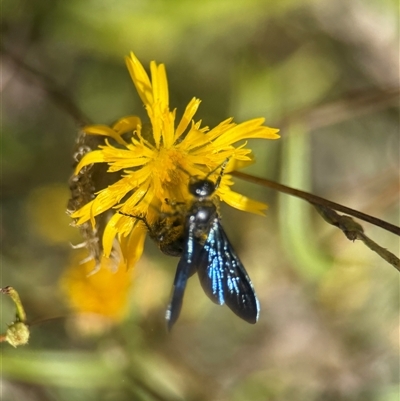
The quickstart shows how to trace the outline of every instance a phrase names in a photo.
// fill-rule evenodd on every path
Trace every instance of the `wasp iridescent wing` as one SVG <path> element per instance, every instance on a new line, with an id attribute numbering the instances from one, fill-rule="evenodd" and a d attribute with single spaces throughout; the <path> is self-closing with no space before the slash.
<path id="1" fill-rule="evenodd" d="M 201 250 L 202 246 L 193 235 L 193 225 L 188 226 L 187 238 L 182 255 L 177 266 L 172 293 L 171 300 L 166 312 L 166 316 L 168 330 L 171 330 L 172 327 L 177 320 L 180 314 L 182 306 L 184 293 L 188 278 L 196 272 L 195 263 Z"/>
<path id="2" fill-rule="evenodd" d="M 225 303 L 237 316 L 248 322 L 253 324 L 257 322 L 259 314 L 259 303 L 250 279 L 244 267 L 230 243 L 218 218 L 215 218 L 213 222 L 206 241 L 196 261 L 197 271 L 203 289 L 210 299 L 217 304 L 221 305 Z"/>
<path id="3" fill-rule="evenodd" d="M 177 320 L 180 314 L 182 306 L 184 293 L 189 276 L 189 272 L 191 267 L 187 262 L 185 257 L 183 255 L 178 264 L 176 273 L 174 281 L 173 290 L 170 302 L 166 312 L 165 319 L 166 317 L 168 330 L 170 330 Z"/>

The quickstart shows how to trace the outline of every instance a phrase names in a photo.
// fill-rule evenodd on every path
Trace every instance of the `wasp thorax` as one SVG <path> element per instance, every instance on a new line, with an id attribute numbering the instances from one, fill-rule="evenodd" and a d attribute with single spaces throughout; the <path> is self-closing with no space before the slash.
<path id="1" fill-rule="evenodd" d="M 206 202 L 205 204 L 196 205 L 192 210 L 191 212 L 190 221 L 200 226 L 205 225 L 209 228 L 209 225 L 214 218 L 215 218 L 216 212 L 216 208 L 214 204 Z"/>

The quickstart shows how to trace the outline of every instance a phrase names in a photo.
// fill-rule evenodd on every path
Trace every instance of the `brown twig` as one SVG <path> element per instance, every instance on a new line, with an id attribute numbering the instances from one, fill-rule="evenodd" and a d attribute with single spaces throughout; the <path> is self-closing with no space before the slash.
<path id="1" fill-rule="evenodd" d="M 359 116 L 388 107 L 390 105 L 398 105 L 400 93 L 400 87 L 391 87 L 383 89 L 378 89 L 374 88 L 352 93 L 344 94 L 340 99 L 325 103 L 317 106 L 313 105 L 308 107 L 296 110 L 284 117 L 282 121 L 275 124 L 280 127 L 296 121 L 307 121 L 309 129 L 314 130 L 342 122 L 354 117 Z"/>
<path id="2" fill-rule="evenodd" d="M 256 177 L 239 171 L 235 171 L 230 173 L 234 176 L 259 185 L 277 190 L 280 192 L 288 194 L 305 200 L 314 205 L 321 205 L 347 214 L 365 221 L 400 236 L 400 227 L 394 225 L 385 221 L 369 215 L 317 196 L 310 193 L 289 187 L 267 179 Z"/>
<path id="3" fill-rule="evenodd" d="M 368 237 L 365 234 L 362 226 L 356 222 L 350 217 L 346 215 L 340 215 L 330 208 L 320 205 L 315 205 L 315 207 L 318 212 L 324 219 L 328 223 L 340 229 L 350 241 L 360 240 L 370 249 L 378 254 L 383 259 L 400 271 L 400 260 L 396 256 L 386 249 L 382 247 Z"/>
<path id="4" fill-rule="evenodd" d="M 37 86 L 41 88 L 57 106 L 59 106 L 61 110 L 65 111 L 81 126 L 87 125 L 90 121 L 78 107 L 71 97 L 67 94 L 65 89 L 60 88 L 56 82 L 44 73 L 25 63 L 22 58 L 21 58 L 6 48 L 1 43 L 1 52 L 8 57 L 15 66 L 23 73 L 22 76 L 29 80 L 34 80 Z"/>

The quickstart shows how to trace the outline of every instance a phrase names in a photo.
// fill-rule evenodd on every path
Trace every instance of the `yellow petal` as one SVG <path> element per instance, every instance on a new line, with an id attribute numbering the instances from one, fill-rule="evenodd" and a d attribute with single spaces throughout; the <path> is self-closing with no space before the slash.
<path id="1" fill-rule="evenodd" d="M 145 182 L 138 187 L 136 191 L 125 201 L 121 209 L 121 211 L 127 214 L 138 216 L 146 213 L 150 206 L 150 203 L 153 198 L 153 192 L 154 188 L 152 187 L 149 188 L 149 184 Z"/>
<path id="2" fill-rule="evenodd" d="M 120 236 L 119 239 L 121 250 L 127 269 L 132 268 L 137 262 L 140 258 L 143 252 L 144 246 L 147 230 L 142 224 L 138 224 L 131 232 L 128 236 Z"/>
<path id="3" fill-rule="evenodd" d="M 231 145 L 241 140 L 254 138 L 271 139 L 277 139 L 280 137 L 277 133 L 279 130 L 263 126 L 264 118 L 250 120 L 235 126 L 226 131 L 225 133 L 214 140 L 213 142 L 216 147 L 222 147 L 226 146 Z"/>
<path id="4" fill-rule="evenodd" d="M 237 158 L 236 157 L 230 160 L 226 168 L 225 167 L 225 172 L 228 173 L 235 170 L 239 170 L 244 168 L 254 163 L 254 158 L 253 156 L 250 152 L 246 159 L 245 159 L 241 157 Z"/>
<path id="5" fill-rule="evenodd" d="M 98 192 L 96 198 L 72 214 L 71 217 L 78 220 L 77 225 L 82 224 L 90 219 L 94 228 L 95 222 L 94 217 L 100 214 L 118 204 L 125 195 L 135 188 L 131 186 L 131 177 L 127 176 L 122 178 L 117 182 Z"/>
<path id="6" fill-rule="evenodd" d="M 103 252 L 105 257 L 109 257 L 113 248 L 114 240 L 118 232 L 116 225 L 121 218 L 125 218 L 126 217 L 120 214 L 116 213 L 115 213 L 108 222 L 104 231 L 102 242 L 103 244 Z M 129 223 L 128 219 L 124 220 Z M 133 220 L 131 224 L 133 225 Z"/>
<path id="7" fill-rule="evenodd" d="M 116 148 L 109 146 L 105 146 L 102 151 L 103 153 L 103 158 L 109 165 L 108 171 L 111 172 L 120 171 L 118 170 L 142 166 L 150 161 L 140 153 L 140 148 L 135 151 L 128 149 L 122 149 Z"/>
<path id="8" fill-rule="evenodd" d="M 146 228 L 133 217 L 129 217 L 118 213 L 115 213 L 109 221 L 103 235 L 103 251 L 105 256 L 109 257 L 114 246 L 114 242 L 116 235 L 120 246 L 121 254 L 126 264 L 127 268 L 131 268 L 140 258 L 143 252 L 144 242 L 146 234 Z"/>
<path id="9" fill-rule="evenodd" d="M 221 190 L 221 186 L 218 192 L 218 194 L 222 200 L 232 207 L 246 212 L 250 212 L 256 214 L 264 216 L 265 215 L 264 211 L 269 207 L 264 203 L 253 200 L 245 196 L 233 191 L 228 188 Z"/>
<path id="10" fill-rule="evenodd" d="M 106 162 L 105 161 L 103 151 L 99 150 L 95 150 L 97 151 L 92 151 L 84 155 L 84 156 L 80 161 L 76 167 L 75 170 L 75 175 L 77 175 L 83 167 L 96 163 Z"/>
<path id="11" fill-rule="evenodd" d="M 179 145 L 180 149 L 190 152 L 190 158 L 194 152 L 199 152 L 199 149 L 202 149 L 203 146 L 208 145 L 212 146 L 212 144 L 208 137 L 208 135 L 197 129 L 192 126 L 190 130 L 183 140 Z"/>
<path id="12" fill-rule="evenodd" d="M 230 129 L 236 126 L 236 124 L 232 122 L 233 118 L 228 118 L 219 124 L 208 132 L 207 135 L 210 141 L 211 141 L 217 138 L 223 134 Z"/>
<path id="13" fill-rule="evenodd" d="M 139 117 L 135 116 L 126 116 L 117 121 L 113 126 L 113 130 L 117 132 L 120 136 L 121 135 L 125 133 L 134 131 L 139 127 L 141 127 L 141 121 Z"/>
<path id="14" fill-rule="evenodd" d="M 176 127 L 174 142 L 182 135 L 187 128 L 188 126 L 191 122 L 201 102 L 200 100 L 196 98 L 192 98 L 188 105 L 187 105 L 184 113 L 181 119 L 177 128 Z"/>
<path id="15" fill-rule="evenodd" d="M 136 57 L 132 51 L 129 57 L 125 57 L 126 64 L 134 84 L 141 99 L 145 106 L 152 106 L 154 102 L 153 97 L 152 84 L 151 86 L 150 80 L 145 70 L 140 62 Z"/>
<path id="16" fill-rule="evenodd" d="M 169 107 L 169 99 L 168 86 L 166 74 L 165 65 L 163 64 L 157 65 L 153 60 L 150 65 L 152 86 L 153 92 L 153 102 L 159 104 L 159 107 L 162 112 Z"/>
<path id="17" fill-rule="evenodd" d="M 122 145 L 127 145 L 127 144 L 119 134 L 109 127 L 105 125 L 90 125 L 83 128 L 83 129 L 86 134 L 97 135 L 107 136 L 113 138 L 114 140 Z"/>

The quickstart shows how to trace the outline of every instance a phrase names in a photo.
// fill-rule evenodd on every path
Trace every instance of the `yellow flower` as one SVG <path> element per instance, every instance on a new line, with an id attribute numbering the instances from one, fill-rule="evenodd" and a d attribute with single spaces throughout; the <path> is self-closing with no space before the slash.
<path id="1" fill-rule="evenodd" d="M 76 253 L 73 257 L 70 264 L 63 274 L 60 281 L 60 285 L 64 293 L 67 295 L 68 301 L 73 310 L 81 314 L 84 314 L 83 319 L 87 319 L 93 323 L 93 319 L 89 318 L 89 315 L 93 317 L 97 316 L 97 320 L 111 323 L 120 321 L 125 315 L 127 311 L 127 303 L 129 291 L 132 280 L 132 271 L 128 271 L 122 261 L 116 270 L 109 266 L 105 265 L 106 258 L 103 262 L 103 267 L 108 267 L 100 269 L 96 274 L 91 274 L 95 268 L 95 260 L 88 260 L 82 263 L 81 258 L 82 254 Z"/>
<path id="2" fill-rule="evenodd" d="M 95 198 L 70 215 L 76 220 L 76 225 L 83 225 L 90 221 L 94 228 L 96 222 L 95 217 L 111 209 L 122 213 L 114 213 L 106 225 L 102 239 L 102 247 L 105 257 L 109 257 L 114 249 L 117 240 L 123 258 L 129 267 L 136 262 L 142 252 L 146 229 L 138 220 L 127 215 L 145 218 L 146 222 L 151 225 L 157 223 L 161 212 L 171 212 L 171 203 L 185 203 L 191 198 L 187 190 L 190 176 L 203 177 L 223 164 L 225 160 L 230 159 L 226 172 L 245 166 L 252 162 L 251 150 L 244 147 L 248 143 L 242 141 L 253 138 L 279 139 L 278 130 L 264 126 L 264 118 L 253 119 L 239 124 L 233 123 L 232 118 L 227 119 L 211 129 L 201 126 L 201 121 L 192 121 L 201 101 L 193 97 L 187 106 L 180 121 L 175 125 L 176 110 L 170 111 L 167 78 L 164 64 L 157 65 L 154 61 L 150 63 L 151 80 L 136 56 L 132 52 L 126 61 L 131 77 L 150 119 L 151 130 L 146 130 L 139 118 L 135 116 L 124 117 L 111 127 L 103 125 L 91 125 L 84 128 L 85 133 L 91 135 L 101 135 L 106 137 L 105 144 L 86 154 L 79 163 L 75 171 L 76 175 L 85 167 L 97 163 L 107 163 L 109 173 L 121 172 L 120 179 L 97 193 Z M 244 211 L 260 214 L 266 209 L 266 205 L 248 198 L 231 190 L 233 183 L 230 174 L 224 174 L 215 196 L 231 206 Z"/>

